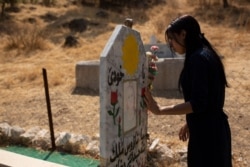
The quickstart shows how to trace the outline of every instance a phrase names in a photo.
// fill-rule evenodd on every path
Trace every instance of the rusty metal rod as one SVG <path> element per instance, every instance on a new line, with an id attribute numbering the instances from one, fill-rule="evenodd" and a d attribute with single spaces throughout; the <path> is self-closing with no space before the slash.
<path id="1" fill-rule="evenodd" d="M 47 78 L 47 74 L 46 69 L 42 68 L 44 69 L 42 69 L 43 73 L 44 84 L 45 92 L 47 107 L 48 115 L 49 122 L 50 134 L 51 138 L 52 150 L 55 150 L 56 149 L 55 140 L 54 134 L 53 123 L 51 108 L 49 93 L 48 82 Z"/>

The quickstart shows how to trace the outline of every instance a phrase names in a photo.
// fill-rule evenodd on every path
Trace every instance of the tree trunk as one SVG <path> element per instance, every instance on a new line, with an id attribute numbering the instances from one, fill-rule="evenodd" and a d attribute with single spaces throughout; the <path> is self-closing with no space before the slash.
<path id="1" fill-rule="evenodd" d="M 43 4 L 48 7 L 51 5 L 51 1 L 49 0 L 43 0 Z"/>
<path id="2" fill-rule="evenodd" d="M 2 5 L 1 17 L 4 17 L 5 13 L 5 0 L 4 2 L 3 0 Z"/>
<path id="3" fill-rule="evenodd" d="M 10 6 L 12 8 L 14 8 L 17 2 L 17 0 L 9 0 Z"/>
<path id="4" fill-rule="evenodd" d="M 229 0 L 223 0 L 223 7 L 226 8 L 229 6 L 228 1 Z"/>
<path id="5" fill-rule="evenodd" d="M 99 2 L 99 6 L 102 8 L 105 7 L 105 0 L 100 0 Z"/>

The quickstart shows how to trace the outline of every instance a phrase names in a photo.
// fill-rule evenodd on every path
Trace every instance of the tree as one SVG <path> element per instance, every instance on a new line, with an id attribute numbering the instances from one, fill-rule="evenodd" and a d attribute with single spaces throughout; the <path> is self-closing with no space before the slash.
<path id="1" fill-rule="evenodd" d="M 9 3 L 10 4 L 10 8 L 14 8 L 16 6 L 17 0 L 0 0 L 1 5 L 2 3 L 1 10 L 2 8 L 1 13 L 1 17 L 3 17 L 5 15 L 5 11 L 6 3 Z"/>
<path id="2" fill-rule="evenodd" d="M 1 17 L 3 17 L 5 13 L 5 1 L 4 0 L 0 2 L 2 3 L 1 10 Z"/>
<path id="3" fill-rule="evenodd" d="M 43 0 L 43 4 L 46 6 L 50 6 L 51 4 L 51 0 Z"/>
<path id="4" fill-rule="evenodd" d="M 223 0 L 223 7 L 225 8 L 229 7 L 228 0 Z"/>

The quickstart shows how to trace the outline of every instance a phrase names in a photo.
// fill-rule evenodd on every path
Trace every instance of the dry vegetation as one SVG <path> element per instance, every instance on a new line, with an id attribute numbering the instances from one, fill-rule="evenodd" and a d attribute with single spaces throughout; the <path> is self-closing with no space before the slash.
<path id="1" fill-rule="evenodd" d="M 155 35 L 159 41 L 164 42 L 164 37 L 163 33 L 166 26 L 172 19 L 181 14 L 188 13 L 193 15 L 200 21 L 202 30 L 210 41 L 223 56 L 228 80 L 231 86 L 227 91 L 225 107 L 232 129 L 234 161 L 236 167 L 249 166 L 250 162 L 249 128 L 250 122 L 250 60 L 250 34 L 249 1 L 231 1 L 231 7 L 224 9 L 220 6 L 212 4 L 201 10 L 197 1 L 187 2 L 183 0 L 176 1 L 172 0 L 163 5 L 155 6 L 145 11 L 141 9 L 124 9 L 119 12 L 108 10 L 109 18 L 99 18 L 95 15 L 101 9 L 84 6 L 82 7 L 73 5 L 65 0 L 60 0 L 53 6 L 48 8 L 37 4 L 19 4 L 20 13 L 8 13 L 7 19 L 0 20 L 0 34 L 1 38 L 0 53 L 0 123 L 5 122 L 27 128 L 38 126 L 48 129 L 47 113 L 43 85 L 42 68 L 47 68 L 54 124 L 55 132 L 67 131 L 78 134 L 83 134 L 94 136 L 98 134 L 99 128 L 99 98 L 96 92 L 89 91 L 82 95 L 72 94 L 75 84 L 75 66 L 78 61 L 99 59 L 100 54 L 115 26 L 122 23 L 126 17 L 134 18 L 135 23 L 133 28 L 139 31 L 144 43 L 149 42 L 150 36 Z M 173 149 L 181 148 L 187 144 L 177 140 L 178 131 L 184 122 L 184 116 L 156 116 L 149 113 L 149 131 L 152 138 L 160 138 L 162 143 L 166 143 Z M 75 18 L 84 18 L 90 23 L 86 31 L 82 33 L 74 33 L 61 25 Z M 65 37 L 69 35 L 77 36 L 80 44 L 74 48 L 62 48 Z M 163 104 L 171 104 L 183 101 L 174 97 L 168 99 L 158 96 L 157 100 Z"/>

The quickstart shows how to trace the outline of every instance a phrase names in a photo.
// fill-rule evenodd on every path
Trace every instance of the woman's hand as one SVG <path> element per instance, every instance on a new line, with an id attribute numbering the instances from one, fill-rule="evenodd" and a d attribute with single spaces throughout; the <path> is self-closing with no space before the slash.
<path id="1" fill-rule="evenodd" d="M 180 130 L 179 135 L 179 139 L 183 141 L 187 141 L 189 137 L 189 129 L 186 123 Z"/>
<path id="2" fill-rule="evenodd" d="M 153 113 L 157 115 L 160 115 L 161 113 L 160 107 L 157 102 L 156 102 L 152 96 L 151 92 L 147 89 L 146 88 L 145 95 L 145 99 L 146 97 L 145 102 L 146 103 L 148 110 L 149 110 Z"/>

